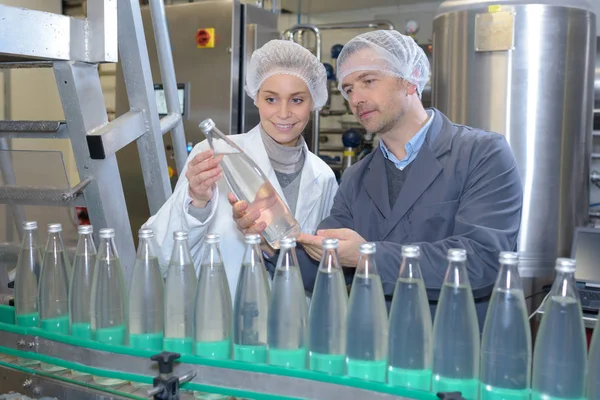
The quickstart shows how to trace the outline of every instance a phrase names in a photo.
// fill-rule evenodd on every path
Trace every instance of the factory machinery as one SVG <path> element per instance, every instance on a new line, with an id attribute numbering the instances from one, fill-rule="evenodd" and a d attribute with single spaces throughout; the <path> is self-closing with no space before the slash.
<path id="1" fill-rule="evenodd" d="M 253 49 L 279 35 L 273 13 L 238 1 L 208 1 L 164 7 L 161 0 L 150 1 L 150 7 L 140 9 L 138 0 L 88 0 L 87 20 L 0 6 L 1 26 L 0 62 L 3 68 L 45 67 L 53 69 L 67 121 L 1 121 L 0 143 L 8 150 L 8 138 L 71 139 L 81 182 L 66 190 L 44 187 L 18 187 L 9 157 L 2 157 L 0 202 L 8 205 L 16 227 L 26 218 L 21 205 L 86 206 L 95 228 L 113 227 L 117 232 L 119 254 L 128 281 L 135 256 L 133 234 L 151 213 L 156 212 L 172 191 L 167 166 L 181 172 L 187 155 L 186 144 L 202 140 L 196 125 L 207 116 L 233 134 L 243 132 L 258 121 L 256 112 L 243 92 L 244 68 Z M 505 134 L 515 154 L 524 185 L 525 193 L 519 248 L 523 262 L 522 274 L 531 280 L 530 291 L 550 279 L 555 257 L 568 255 L 573 228 L 587 223 L 590 185 L 590 163 L 593 120 L 600 120 L 600 62 L 594 14 L 582 2 L 560 7 L 550 1 L 510 4 L 455 0 L 443 3 L 434 21 L 432 104 L 455 121 Z M 13 308 L 2 304 L 0 308 L 0 388 L 34 397 L 81 398 L 146 398 L 149 394 L 166 399 L 162 385 L 181 385 L 180 398 L 192 398 L 191 390 L 248 398 L 297 398 L 332 399 L 397 398 L 436 399 L 434 394 L 317 373 L 188 356 L 179 358 L 118 346 L 110 346 L 14 325 Z M 116 121 L 108 122 L 97 72 L 97 63 L 117 61 L 117 49 L 120 56 Z M 15 249 L 8 244 L 1 244 L 0 292 L 6 293 L 8 257 Z M 23 366 L 16 358 L 32 358 L 69 369 L 58 373 L 45 373 L 35 366 Z M 122 379 L 127 383 L 108 388 L 95 384 L 92 376 Z M 313 26 L 297 26 L 294 31 L 315 31 Z M 133 386 L 131 380 L 158 388 Z M 17 26 L 37 27 L 26 33 Z M 73 376 L 71 369 L 91 375 Z M 318 135 L 310 141 L 318 149 Z"/>

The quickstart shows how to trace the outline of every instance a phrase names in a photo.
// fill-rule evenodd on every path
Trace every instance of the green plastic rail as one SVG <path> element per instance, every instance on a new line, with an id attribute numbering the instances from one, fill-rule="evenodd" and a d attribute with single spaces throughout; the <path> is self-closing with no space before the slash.
<path id="1" fill-rule="evenodd" d="M 241 371 L 272 375 L 275 381 L 279 377 L 297 378 L 337 385 L 341 385 L 406 398 L 421 400 L 437 400 L 437 396 L 432 393 L 413 389 L 392 386 L 387 384 L 360 380 L 346 376 L 336 376 L 305 370 L 297 370 L 263 364 L 254 364 L 230 360 L 216 360 L 190 355 L 182 355 L 177 361 L 181 364 L 186 364 L 222 368 L 234 371 Z M 124 346 L 109 345 L 93 341 L 45 331 L 38 328 L 27 328 L 16 326 L 13 307 L 0 305 L 0 331 L 9 332 L 13 334 L 41 338 L 75 347 L 96 350 L 117 355 L 124 355 L 138 357 L 140 365 L 151 365 L 150 357 L 157 352 L 137 349 Z M 122 371 L 95 367 L 74 362 L 36 352 L 35 348 L 29 352 L 27 344 L 23 343 L 18 346 L 7 346 L 0 337 L 0 352 L 14 356 L 38 360 L 42 362 L 52 364 L 98 376 L 152 384 L 153 376 L 134 374 Z M 181 386 L 185 389 L 253 399 L 293 399 L 293 397 L 284 397 L 218 386 L 211 386 L 191 381 Z M 120 364 L 115 363 L 114 367 L 118 369 Z M 27 369 L 18 366 L 12 368 Z M 185 368 L 177 370 L 186 372 Z"/>

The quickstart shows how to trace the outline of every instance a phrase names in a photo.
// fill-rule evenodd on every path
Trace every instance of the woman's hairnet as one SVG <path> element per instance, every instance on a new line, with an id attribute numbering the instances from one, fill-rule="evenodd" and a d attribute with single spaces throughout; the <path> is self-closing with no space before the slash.
<path id="1" fill-rule="evenodd" d="M 324 66 L 310 51 L 298 44 L 288 40 L 271 40 L 253 53 L 247 67 L 245 91 L 255 102 L 258 91 L 266 79 L 275 75 L 284 74 L 295 76 L 301 79 L 306 83 L 314 104 L 314 109 L 319 110 L 325 105 L 328 97 L 326 71 Z"/>
<path id="2" fill-rule="evenodd" d="M 421 47 L 410 37 L 393 30 L 379 30 L 358 35 L 347 43 L 343 48 L 337 60 L 337 71 L 338 87 L 343 96 L 348 99 L 347 95 L 341 90 L 343 79 L 354 72 L 361 71 L 379 71 L 402 78 L 416 86 L 420 97 L 425 86 L 429 80 L 430 74 L 430 66 L 427 56 Z"/>

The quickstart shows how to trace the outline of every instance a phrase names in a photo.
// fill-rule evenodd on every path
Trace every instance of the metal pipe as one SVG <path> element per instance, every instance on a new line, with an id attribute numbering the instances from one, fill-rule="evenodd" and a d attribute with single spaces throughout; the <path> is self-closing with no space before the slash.
<path id="1" fill-rule="evenodd" d="M 299 24 L 287 30 L 283 33 L 283 38 L 287 40 L 292 40 L 295 33 L 300 31 L 307 30 L 313 32 L 315 36 L 316 46 L 315 55 L 318 60 L 321 61 L 321 54 L 322 48 L 321 34 L 320 30 L 317 26 L 310 24 Z M 317 110 L 313 112 L 313 125 L 312 146 L 311 151 L 318 156 L 319 146 L 320 112 Z"/>
<path id="2" fill-rule="evenodd" d="M 172 130 L 176 125 L 181 123 L 182 119 L 181 114 L 174 113 L 170 113 L 160 119 L 160 124 L 161 132 L 163 135 Z"/>
<path id="3" fill-rule="evenodd" d="M 150 8 L 154 34 L 157 50 L 162 83 L 163 83 L 168 114 L 174 113 L 181 115 L 175 71 L 172 56 L 172 52 L 166 18 L 165 7 L 162 0 L 150 0 Z M 181 121 L 173 127 L 171 134 L 176 164 L 177 171 L 183 171 L 187 157 L 187 153 L 185 135 Z"/>
<path id="4" fill-rule="evenodd" d="M 371 21 L 363 21 L 347 22 L 337 23 L 321 24 L 316 26 L 321 30 L 327 30 L 350 29 L 355 29 L 368 28 L 379 29 L 394 30 L 395 28 L 393 24 L 389 21 L 385 20 L 373 20 Z"/>

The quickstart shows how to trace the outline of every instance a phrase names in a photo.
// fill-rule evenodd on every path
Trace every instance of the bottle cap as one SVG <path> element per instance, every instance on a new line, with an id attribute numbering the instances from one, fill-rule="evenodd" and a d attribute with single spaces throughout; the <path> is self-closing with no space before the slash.
<path id="1" fill-rule="evenodd" d="M 78 234 L 89 234 L 93 233 L 93 226 L 91 225 L 80 225 L 78 228 Z"/>
<path id="2" fill-rule="evenodd" d="M 296 246 L 296 238 L 292 237 L 286 237 L 280 240 L 280 248 L 295 248 Z"/>
<path id="3" fill-rule="evenodd" d="M 447 258 L 449 261 L 453 261 L 460 262 L 466 261 L 467 256 L 466 255 L 466 250 L 464 249 L 449 249 L 448 251 Z"/>
<path id="4" fill-rule="evenodd" d="M 205 243 L 210 244 L 215 244 L 220 242 L 220 235 L 215 233 L 210 233 L 205 235 Z"/>
<path id="5" fill-rule="evenodd" d="M 62 225 L 59 223 L 52 223 L 47 225 L 48 231 L 48 233 L 55 233 L 62 232 Z"/>
<path id="6" fill-rule="evenodd" d="M 256 234 L 247 234 L 249 235 L 245 235 L 245 243 L 248 244 L 260 244 L 261 238 L 260 240 L 260 235 Z"/>
<path id="7" fill-rule="evenodd" d="M 102 228 L 101 230 L 100 228 L 99 234 L 100 238 L 108 239 L 116 237 L 115 236 L 115 230 L 112 228 Z"/>
<path id="8" fill-rule="evenodd" d="M 187 240 L 188 238 L 188 232 L 186 231 L 177 231 L 173 232 L 173 239 L 176 240 Z"/>
<path id="9" fill-rule="evenodd" d="M 403 245 L 401 249 L 402 255 L 403 257 L 412 258 L 416 258 L 420 257 L 420 247 L 416 245 Z"/>
<path id="10" fill-rule="evenodd" d="M 38 228 L 37 222 L 35 221 L 25 221 L 27 222 L 23 222 L 23 229 L 26 230 L 34 230 Z"/>
<path id="11" fill-rule="evenodd" d="M 361 254 L 375 254 L 376 250 L 376 244 L 374 243 L 363 243 L 359 245 L 359 250 Z"/>
<path id="12" fill-rule="evenodd" d="M 323 239 L 322 244 L 323 249 L 337 249 L 338 247 L 338 243 L 339 243 L 338 239 L 334 238 L 325 238 L 327 239 Z"/>
<path id="13" fill-rule="evenodd" d="M 213 120 L 209 118 L 210 119 L 206 119 L 199 124 L 200 129 L 205 133 L 209 132 L 210 131 L 215 128 L 215 124 Z"/>
<path id="14" fill-rule="evenodd" d="M 138 237 L 141 238 L 153 238 L 154 236 L 154 232 L 152 229 L 148 228 L 143 228 L 138 231 Z"/>
<path id="15" fill-rule="evenodd" d="M 574 259 L 564 258 L 557 258 L 556 263 L 555 270 L 559 272 L 574 273 L 576 269 L 576 263 Z"/>
<path id="16" fill-rule="evenodd" d="M 499 253 L 499 262 L 505 264 L 515 265 L 518 264 L 518 253 L 516 252 L 512 252 L 504 251 Z"/>

